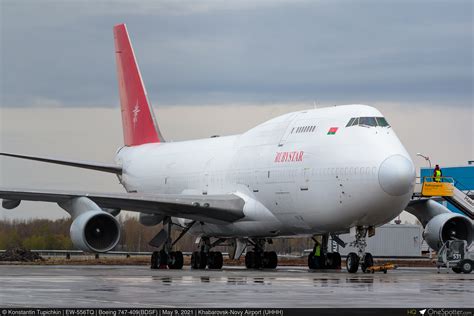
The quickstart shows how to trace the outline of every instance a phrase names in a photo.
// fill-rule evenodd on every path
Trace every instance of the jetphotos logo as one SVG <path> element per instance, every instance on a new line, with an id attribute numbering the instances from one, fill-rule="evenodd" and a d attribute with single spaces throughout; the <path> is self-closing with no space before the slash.
<path id="1" fill-rule="evenodd" d="M 292 151 L 290 152 L 277 152 L 274 161 L 275 163 L 292 162 L 299 162 L 303 161 L 303 159 L 304 151 Z"/>
<path id="2" fill-rule="evenodd" d="M 422 315 L 424 315 L 426 311 L 426 309 L 422 309 L 424 310 L 420 310 L 419 313 Z"/>

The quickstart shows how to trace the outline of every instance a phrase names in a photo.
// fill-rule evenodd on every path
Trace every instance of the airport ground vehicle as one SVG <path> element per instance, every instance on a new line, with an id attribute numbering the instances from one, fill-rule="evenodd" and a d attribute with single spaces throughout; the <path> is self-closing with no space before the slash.
<path id="1" fill-rule="evenodd" d="M 447 240 L 438 252 L 437 260 L 438 274 L 441 267 L 451 268 L 455 273 L 471 273 L 473 269 L 474 261 L 474 251 L 470 251 L 467 242 L 464 240 Z"/>

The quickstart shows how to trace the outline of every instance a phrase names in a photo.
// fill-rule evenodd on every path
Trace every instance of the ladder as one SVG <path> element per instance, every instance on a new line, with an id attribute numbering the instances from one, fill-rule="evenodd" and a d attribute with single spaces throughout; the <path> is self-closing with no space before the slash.
<path id="1" fill-rule="evenodd" d="M 464 213 L 465 215 L 474 220 L 474 198 L 473 200 L 469 194 L 471 192 L 469 191 L 466 193 L 456 187 L 454 187 L 453 192 L 453 196 L 446 196 L 443 198 L 452 204 Z"/>

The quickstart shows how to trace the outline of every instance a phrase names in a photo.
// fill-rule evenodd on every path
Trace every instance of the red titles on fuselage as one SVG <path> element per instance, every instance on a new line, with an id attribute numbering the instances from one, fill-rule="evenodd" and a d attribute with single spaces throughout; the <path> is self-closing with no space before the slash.
<path id="1" fill-rule="evenodd" d="M 303 161 L 303 159 L 304 151 L 293 151 L 289 152 L 277 152 L 276 155 L 274 162 L 278 163 L 287 162 L 298 162 Z"/>

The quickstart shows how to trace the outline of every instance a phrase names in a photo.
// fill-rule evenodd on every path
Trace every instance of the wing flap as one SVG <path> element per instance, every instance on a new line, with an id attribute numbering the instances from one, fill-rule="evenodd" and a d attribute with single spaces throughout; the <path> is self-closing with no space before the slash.
<path id="1" fill-rule="evenodd" d="M 11 189 L 6 189 L 0 188 L 0 198 L 5 200 L 18 201 L 24 200 L 31 201 L 37 201 L 61 203 L 77 197 L 87 197 L 96 203 L 99 207 L 117 209 L 176 217 L 186 218 L 194 220 L 215 223 L 230 223 L 238 220 L 244 217 L 243 208 L 245 203 L 243 199 L 233 194 L 217 195 L 208 195 L 204 196 L 198 195 L 145 194 L 135 193 L 103 193 L 81 192 L 73 192 L 54 190 L 47 191 L 41 190 Z"/>

